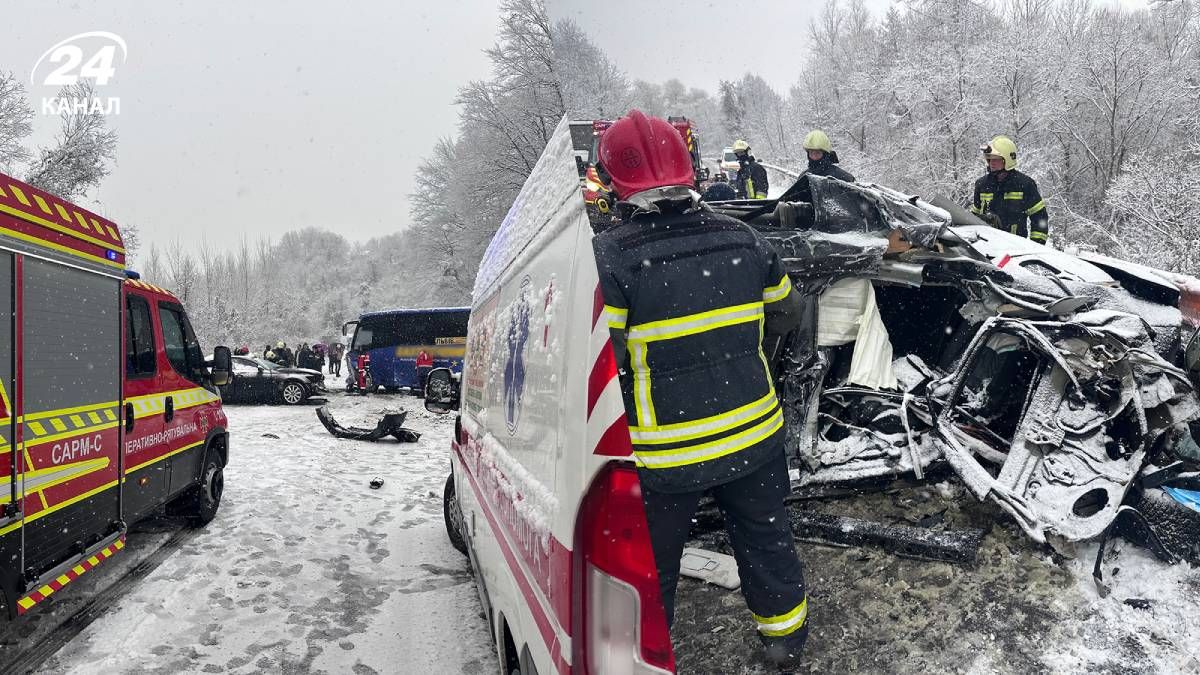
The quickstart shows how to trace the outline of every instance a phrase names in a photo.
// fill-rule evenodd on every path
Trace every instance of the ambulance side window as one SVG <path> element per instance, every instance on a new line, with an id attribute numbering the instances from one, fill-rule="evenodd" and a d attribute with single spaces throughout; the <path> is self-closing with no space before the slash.
<path id="1" fill-rule="evenodd" d="M 159 307 L 160 319 L 164 340 L 164 351 L 174 370 L 196 383 L 201 383 L 204 378 L 205 371 L 202 351 L 182 309 L 176 306 L 160 303 Z"/>
<path id="2" fill-rule="evenodd" d="M 156 370 L 155 345 L 149 303 L 143 298 L 132 294 L 127 296 L 127 341 L 126 369 L 128 377 L 145 377 L 153 375 Z"/>

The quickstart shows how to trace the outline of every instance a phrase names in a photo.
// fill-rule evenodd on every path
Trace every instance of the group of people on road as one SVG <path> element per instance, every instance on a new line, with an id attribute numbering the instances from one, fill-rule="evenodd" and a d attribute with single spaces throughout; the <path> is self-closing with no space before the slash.
<path id="1" fill-rule="evenodd" d="M 329 345 L 319 342 L 311 344 L 302 343 L 294 350 L 283 341 L 278 341 L 273 348 L 269 345 L 264 346 L 262 354 L 263 359 L 284 367 L 295 367 L 322 371 L 328 361 L 328 373 L 339 376 L 341 372 L 341 363 L 345 354 L 345 346 L 337 341 Z"/>
<path id="2" fill-rule="evenodd" d="M 784 668 L 798 665 L 808 634 L 808 595 L 785 504 L 791 486 L 784 448 L 785 424 L 763 346 L 799 327 L 804 309 L 777 252 L 757 231 L 740 221 L 712 210 L 705 201 L 724 199 L 767 199 L 766 169 L 754 159 L 744 139 L 733 144 L 740 164 L 733 185 L 717 179 L 700 195 L 695 190 L 695 176 L 686 145 L 669 122 L 633 110 L 610 127 L 599 141 L 599 158 L 616 198 L 618 224 L 598 232 L 593 241 L 614 352 L 621 371 L 625 406 L 668 625 L 672 620 L 680 563 L 694 514 L 704 494 L 712 495 L 725 517 L 745 599 L 771 662 Z M 1016 170 L 1016 145 L 1000 135 L 982 148 L 989 172 L 977 181 L 970 209 L 993 225 L 1044 244 L 1048 237 L 1046 206 L 1033 179 Z M 803 176 L 820 176 L 852 183 L 856 178 L 841 167 L 827 133 L 815 129 L 804 138 L 808 167 Z M 679 328 L 663 334 L 664 324 Z"/>

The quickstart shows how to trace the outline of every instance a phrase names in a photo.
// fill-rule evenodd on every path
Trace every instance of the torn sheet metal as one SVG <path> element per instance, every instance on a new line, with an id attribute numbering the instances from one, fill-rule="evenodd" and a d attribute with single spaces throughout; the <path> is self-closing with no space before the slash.
<path id="1" fill-rule="evenodd" d="M 1013 515 L 1031 538 L 1096 539 L 1113 523 L 1141 472 L 1164 454 L 1186 461 L 1197 460 L 1196 443 L 1172 440 L 1183 429 L 1198 429 L 1197 373 L 1184 368 L 1191 335 L 1180 308 L 1190 296 L 1177 278 L 1124 263 L 1080 258 L 987 226 L 947 200 L 925 200 L 882 187 L 808 177 L 803 190 L 791 189 L 784 196 L 806 195 L 810 202 L 764 202 L 723 212 L 756 227 L 778 249 L 796 288 L 810 305 L 805 325 L 771 353 L 787 429 L 786 448 L 800 488 L 923 475 L 939 462 L 947 461 L 977 498 L 994 502 Z M 867 311 L 831 302 L 854 289 L 853 299 L 866 298 L 870 289 L 886 341 L 859 334 Z"/>
<path id="2" fill-rule="evenodd" d="M 1078 322 L 1050 325 L 1009 318 L 990 318 L 968 349 L 958 371 L 933 387 L 951 387 L 935 423 L 945 446 L 945 457 L 977 498 L 993 500 L 1012 515 L 1029 536 L 1042 543 L 1050 533 L 1074 540 L 1099 537 L 1114 519 L 1153 442 L 1174 425 L 1194 419 L 1198 411 L 1191 387 L 1183 373 L 1145 347 L 1150 341 L 1143 324 L 1103 313 L 1078 317 Z M 1020 338 L 1026 347 L 1052 365 L 1034 374 L 1023 414 L 1007 449 L 997 449 L 1004 457 L 998 472 L 983 463 L 964 428 L 959 406 L 964 403 L 968 379 L 980 355 L 998 335 Z"/>

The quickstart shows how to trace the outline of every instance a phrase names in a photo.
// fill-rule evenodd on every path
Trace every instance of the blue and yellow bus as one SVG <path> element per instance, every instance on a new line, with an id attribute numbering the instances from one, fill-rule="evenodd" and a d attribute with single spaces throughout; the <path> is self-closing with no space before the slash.
<path id="1" fill-rule="evenodd" d="M 364 313 L 356 320 L 343 325 L 343 334 L 348 334 L 353 326 L 353 338 L 347 355 L 350 380 L 354 379 L 354 365 L 359 354 L 368 353 L 370 361 L 368 390 L 383 386 L 389 390 L 418 389 L 419 379 L 416 367 L 417 356 L 423 350 L 433 358 L 433 368 L 446 367 L 461 373 L 466 342 L 469 308 L 458 308 L 401 309 Z"/>

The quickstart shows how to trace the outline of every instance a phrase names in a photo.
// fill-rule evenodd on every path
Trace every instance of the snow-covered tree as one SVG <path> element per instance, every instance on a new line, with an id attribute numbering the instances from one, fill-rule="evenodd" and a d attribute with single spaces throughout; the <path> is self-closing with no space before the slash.
<path id="1" fill-rule="evenodd" d="M 31 122 L 33 111 L 26 100 L 23 84 L 10 72 L 0 72 L 0 169 L 9 172 L 14 171 L 15 165 L 28 159 L 29 153 L 23 143 L 32 131 Z"/>
<path id="2" fill-rule="evenodd" d="M 53 146 L 42 149 L 26 177 L 28 183 L 68 200 L 80 199 L 90 188 L 97 186 L 109 172 L 109 165 L 114 157 L 117 138 L 116 131 L 107 129 L 103 112 L 82 106 L 77 109 L 65 110 L 60 114 L 61 126 Z M 64 87 L 59 94 L 59 99 L 93 101 L 93 87 L 89 81 L 84 80 L 77 84 Z"/>

